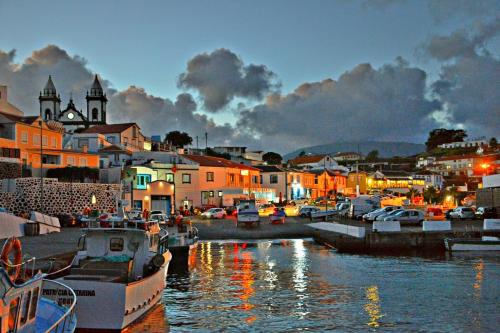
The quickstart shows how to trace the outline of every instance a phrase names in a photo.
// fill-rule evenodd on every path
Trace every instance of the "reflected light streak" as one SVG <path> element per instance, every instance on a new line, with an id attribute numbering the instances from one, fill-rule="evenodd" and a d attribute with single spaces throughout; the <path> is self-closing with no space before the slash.
<path id="1" fill-rule="evenodd" d="M 382 317 L 380 303 L 378 288 L 377 286 L 369 286 L 366 290 L 366 298 L 368 299 L 368 303 L 365 304 L 364 308 L 368 315 L 370 320 L 366 325 L 373 327 L 379 327 L 380 325 L 378 320 Z"/>
<path id="2" fill-rule="evenodd" d="M 479 300 L 481 296 L 481 290 L 483 279 L 484 264 L 483 259 L 480 259 L 478 263 L 476 263 L 473 267 L 476 273 L 475 277 L 475 281 L 473 286 L 474 290 L 474 294 Z"/>

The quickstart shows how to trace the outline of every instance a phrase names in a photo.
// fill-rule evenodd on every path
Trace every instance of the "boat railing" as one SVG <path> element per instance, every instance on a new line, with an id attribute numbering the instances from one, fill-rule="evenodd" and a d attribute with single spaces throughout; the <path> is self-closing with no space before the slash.
<path id="1" fill-rule="evenodd" d="M 115 220 L 111 219 L 107 220 L 97 219 L 89 219 L 85 221 L 85 222 L 88 229 L 128 229 L 141 230 L 145 231 L 150 229 L 152 225 L 158 225 L 158 221 L 134 220 Z"/>
<path id="2" fill-rule="evenodd" d="M 52 301 L 65 310 L 64 315 L 59 318 L 54 324 L 45 331 L 46 333 L 51 332 L 55 333 L 70 332 L 72 327 L 76 327 L 76 317 L 75 312 L 77 299 L 76 294 L 73 289 L 57 281 L 53 280 L 43 279 L 43 298 L 45 298 Z"/>
<path id="3" fill-rule="evenodd" d="M 17 264 L 14 264 L 8 261 L 6 261 L 2 259 L 0 259 L 1 264 L 5 269 L 8 273 L 12 270 L 18 270 L 19 268 L 19 273 L 16 279 L 19 279 L 24 281 L 30 279 L 35 273 L 36 258 L 32 257 L 27 259 L 23 259 L 21 263 Z"/>

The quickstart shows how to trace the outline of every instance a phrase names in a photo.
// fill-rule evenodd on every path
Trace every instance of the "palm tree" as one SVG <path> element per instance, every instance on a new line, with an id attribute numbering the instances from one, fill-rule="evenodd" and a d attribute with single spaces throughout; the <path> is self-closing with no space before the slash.
<path id="1" fill-rule="evenodd" d="M 439 192 L 434 186 L 430 186 L 425 189 L 423 194 L 425 201 L 426 201 L 432 204 L 433 202 L 436 203 L 439 197 Z"/>

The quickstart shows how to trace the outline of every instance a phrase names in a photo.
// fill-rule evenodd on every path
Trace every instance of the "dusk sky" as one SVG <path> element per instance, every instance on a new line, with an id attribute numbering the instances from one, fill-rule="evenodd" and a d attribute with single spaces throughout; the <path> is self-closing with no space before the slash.
<path id="1" fill-rule="evenodd" d="M 423 142 L 430 129 L 443 126 L 467 129 L 471 136 L 500 136 L 500 94 L 499 25 L 500 1 L 435 0 L 315 1 L 62 1 L 0 1 L 0 25 L 4 32 L 0 41 L 0 84 L 9 84 L 11 102 L 21 107 L 28 114 L 38 113 L 38 93 L 51 73 L 65 106 L 71 91 L 79 108 L 84 108 L 83 99 L 94 74 L 99 74 L 109 89 L 111 121 L 136 121 L 148 135 L 161 134 L 177 129 L 201 136 L 207 131 L 213 144 L 240 144 L 286 152 L 305 146 L 341 141 L 369 140 Z"/>

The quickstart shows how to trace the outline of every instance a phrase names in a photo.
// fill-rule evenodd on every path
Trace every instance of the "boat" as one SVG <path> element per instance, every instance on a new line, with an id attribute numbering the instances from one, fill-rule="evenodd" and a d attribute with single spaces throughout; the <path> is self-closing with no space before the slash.
<path id="1" fill-rule="evenodd" d="M 80 248 L 72 262 L 68 274 L 56 280 L 75 289 L 78 299 L 76 310 L 78 319 L 77 329 L 92 330 L 120 331 L 141 317 L 154 307 L 160 300 L 165 287 L 168 268 L 172 256 L 168 249 L 168 233 L 160 228 L 157 221 L 129 220 L 123 212 L 123 205 L 118 203 L 118 213 L 109 215 L 103 214 L 96 220 L 88 219 L 84 235 L 79 242 Z"/>
<path id="2" fill-rule="evenodd" d="M 445 244 L 446 250 L 453 252 L 458 251 L 500 251 L 500 238 L 491 236 L 484 236 L 481 238 L 445 238 Z"/>
<path id="3" fill-rule="evenodd" d="M 59 282 L 46 279 L 44 274 L 39 271 L 34 272 L 35 258 L 22 262 L 22 252 L 20 242 L 17 238 L 8 238 L 5 243 L 2 252 L 2 264 L 0 268 L 0 332 L 59 332 L 70 333 L 75 331 L 77 321 L 75 313 L 76 295 L 71 288 Z M 14 264 L 9 259 L 11 251 L 14 252 Z"/>
<path id="4" fill-rule="evenodd" d="M 251 225 L 254 223 L 260 226 L 260 221 L 259 212 L 256 206 L 255 200 L 240 200 L 237 211 L 237 219 L 236 224 L 237 228 L 240 224 Z"/>
<path id="5" fill-rule="evenodd" d="M 169 267 L 170 270 L 177 268 L 182 268 L 189 264 L 189 258 L 195 255 L 198 243 L 198 231 L 196 227 L 192 226 L 190 221 L 181 215 L 174 216 L 171 217 L 163 213 L 154 213 L 148 218 L 152 221 L 158 222 L 161 228 L 168 232 L 168 248 L 172 255 L 172 260 Z"/>

